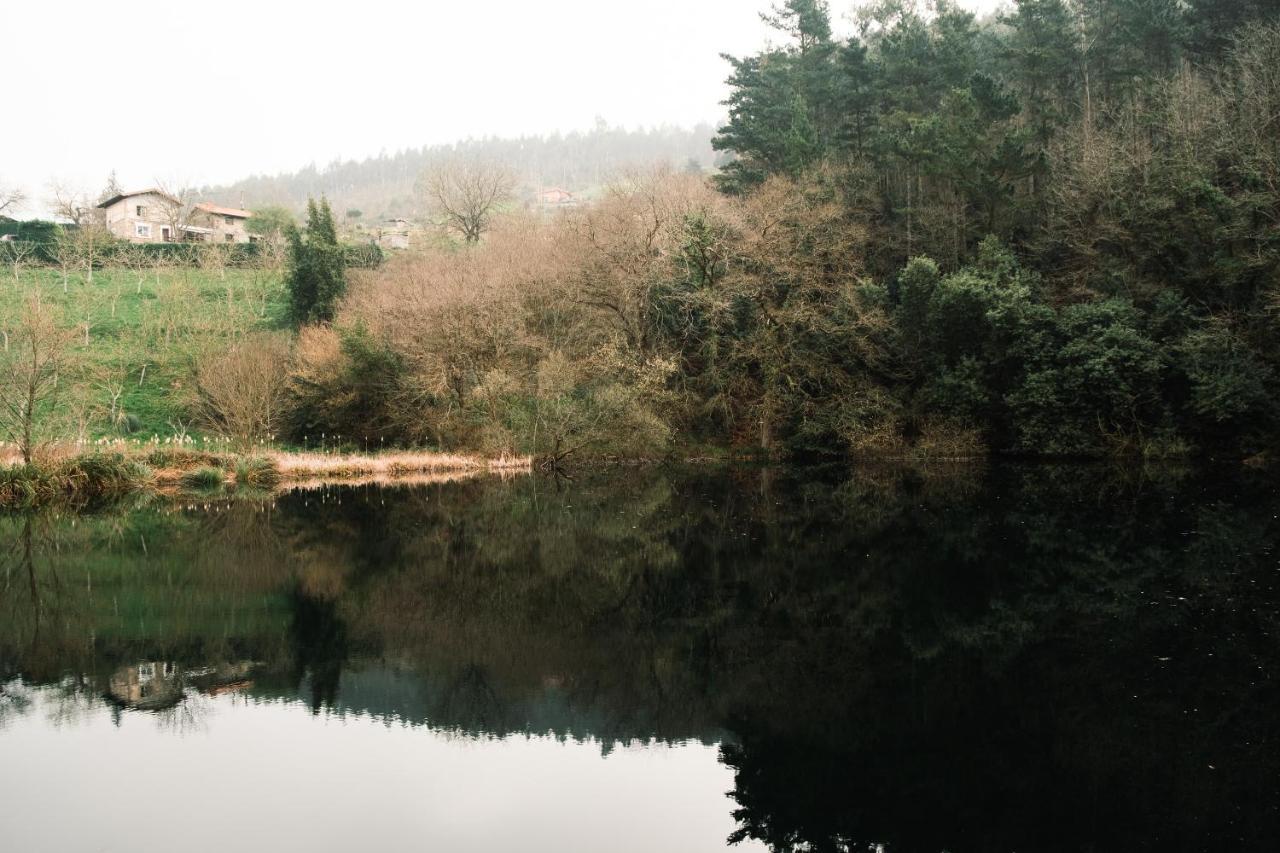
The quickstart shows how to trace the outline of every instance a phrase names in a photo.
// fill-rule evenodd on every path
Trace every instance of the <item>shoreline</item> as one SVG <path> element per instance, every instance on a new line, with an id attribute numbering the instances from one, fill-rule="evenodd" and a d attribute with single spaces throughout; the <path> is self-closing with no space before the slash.
<path id="1" fill-rule="evenodd" d="M 317 452 L 273 449 L 241 455 L 230 451 L 205 451 L 182 445 L 129 446 L 115 442 L 75 454 L 62 447 L 28 467 L 10 453 L 0 453 L 0 511 L 32 509 L 51 504 L 77 505 L 147 493 L 172 497 L 206 496 L 216 491 L 303 489 L 340 485 L 411 485 L 453 482 L 488 475 L 508 477 L 540 473 L 559 475 L 569 473 L 559 466 L 546 466 L 542 458 L 529 455 L 485 455 L 431 451 L 393 450 L 370 453 Z M 892 455 L 790 463 L 801 466 L 836 464 L 874 468 L 887 467 L 950 468 L 1010 464 L 1061 464 L 1130 466 L 1220 464 L 1225 461 L 1247 468 L 1269 468 L 1270 458 L 1151 458 L 1139 456 L 1107 457 L 1034 457 L 1018 454 L 988 454 L 965 457 L 923 457 Z M 584 456 L 574 461 L 572 471 L 671 465 L 775 465 L 788 463 L 757 452 L 709 454 L 704 450 L 684 456 L 644 457 Z"/>
<path id="2" fill-rule="evenodd" d="M 507 476 L 533 473 L 534 457 L 505 455 L 494 457 L 426 451 L 392 451 L 374 454 L 314 453 L 270 450 L 250 455 L 194 450 L 179 446 L 154 446 L 148 449 L 97 448 L 86 453 L 58 455 L 26 465 L 11 458 L 0 460 L 0 509 L 29 509 L 56 503 L 79 504 L 143 493 L 190 496 L 230 489 L 271 490 L 282 486 L 315 487 L 332 484 L 443 482 L 488 474 Z"/>

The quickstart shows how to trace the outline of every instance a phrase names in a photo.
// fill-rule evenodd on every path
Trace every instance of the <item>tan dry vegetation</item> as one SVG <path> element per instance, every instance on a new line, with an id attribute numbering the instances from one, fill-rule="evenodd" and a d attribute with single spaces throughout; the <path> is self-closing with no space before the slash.
<path id="1" fill-rule="evenodd" d="M 397 480 L 425 474 L 473 472 L 518 472 L 532 470 L 532 458 L 527 456 L 506 456 L 491 458 L 473 455 L 407 451 L 372 455 L 272 452 L 267 454 L 284 481 L 319 479 L 348 479 L 352 478 Z"/>
<path id="2" fill-rule="evenodd" d="M 685 236 L 681 230 L 694 209 L 726 203 L 700 180 L 663 172 L 625 178 L 596 206 L 552 219 L 518 215 L 506 217 L 483 243 L 463 251 L 437 251 L 396 259 L 381 270 L 356 274 L 335 330 L 306 330 L 298 341 L 293 385 L 332 417 L 361 394 L 375 393 L 386 405 L 387 427 L 403 440 L 501 453 L 562 453 L 605 443 L 622 452 L 654 453 L 670 440 L 670 379 L 676 362 L 650 339 L 649 294 L 667 276 Z M 403 372 L 390 387 L 355 387 L 341 338 L 341 330 L 358 328 L 400 360 Z"/>
<path id="3" fill-rule="evenodd" d="M 202 423 L 215 433 L 233 437 L 246 447 L 256 440 L 272 439 L 282 426 L 286 413 L 288 382 L 287 367 L 292 353 L 287 337 L 271 333 L 256 333 L 236 342 L 223 352 L 210 354 L 199 361 L 195 373 L 196 398 L 192 407 Z"/>

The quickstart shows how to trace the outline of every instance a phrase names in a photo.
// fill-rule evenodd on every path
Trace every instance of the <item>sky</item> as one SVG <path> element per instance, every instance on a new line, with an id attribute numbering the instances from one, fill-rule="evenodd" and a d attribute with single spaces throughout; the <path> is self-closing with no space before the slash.
<path id="1" fill-rule="evenodd" d="M 19 185 L 28 193 L 27 216 L 39 213 L 51 179 L 97 192 L 113 169 L 125 188 L 227 182 L 253 174 L 268 174 L 473 137 L 534 134 L 590 128 L 598 119 L 621 126 L 689 125 L 722 118 L 727 67 L 719 54 L 748 54 L 761 48 L 771 36 L 758 14 L 770 0 L 258 0 L 252 3 L 109 3 L 99 0 L 5 4 L 2 25 L 7 32 L 0 66 L 23 83 L 7 87 L 5 117 L 0 127 L 0 187 Z M 839 25 L 856 3 L 835 0 L 830 4 Z M 997 0 L 961 0 L 976 11 L 993 7 Z"/>

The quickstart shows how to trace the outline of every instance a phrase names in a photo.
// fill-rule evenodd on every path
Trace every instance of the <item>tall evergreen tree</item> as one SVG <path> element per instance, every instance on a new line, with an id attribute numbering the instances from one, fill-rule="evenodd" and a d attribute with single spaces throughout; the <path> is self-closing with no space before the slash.
<path id="1" fill-rule="evenodd" d="M 841 121 L 837 94 L 839 87 L 835 62 L 837 47 L 832 38 L 827 4 L 821 0 L 787 0 L 762 19 L 792 39 L 786 47 L 743 59 L 724 55 L 733 68 L 730 78 L 729 121 L 713 142 L 715 149 L 733 151 L 739 159 L 727 165 L 719 179 L 722 188 L 738 192 L 759 183 L 770 174 L 798 174 L 824 158 L 839 135 Z"/>
<path id="2" fill-rule="evenodd" d="M 1014 0 L 1014 11 L 1001 19 L 1012 30 L 1005 44 L 1002 57 L 1007 65 L 1011 85 L 1018 92 L 1024 117 L 1032 137 L 1033 153 L 1036 160 L 1032 176 L 1032 193 L 1036 195 L 1043 187 L 1043 178 L 1048 168 L 1047 153 L 1050 142 L 1072 113 L 1077 89 L 1075 84 L 1079 67 L 1078 42 L 1070 11 L 1063 0 Z"/>
<path id="3" fill-rule="evenodd" d="M 297 326 L 333 320 L 337 303 L 346 291 L 345 264 L 345 253 L 338 241 L 331 209 L 327 199 L 322 198 L 319 204 L 309 198 L 305 233 L 291 226 L 289 231 L 290 267 L 288 284 L 292 319 Z"/>

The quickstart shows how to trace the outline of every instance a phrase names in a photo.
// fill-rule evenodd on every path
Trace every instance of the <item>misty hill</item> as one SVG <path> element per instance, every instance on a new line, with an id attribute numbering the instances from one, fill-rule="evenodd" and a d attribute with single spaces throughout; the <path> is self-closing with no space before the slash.
<path id="1" fill-rule="evenodd" d="M 715 127 L 704 123 L 691 128 L 663 127 L 629 130 L 598 123 L 591 131 L 507 139 L 489 138 L 387 153 L 361 160 L 336 161 L 320 169 L 313 165 L 296 172 L 271 176 L 256 175 L 229 185 L 204 187 L 200 195 L 246 206 L 279 205 L 296 210 L 304 207 L 309 196 L 326 195 L 337 212 L 358 208 L 366 219 L 396 216 L 413 217 L 420 211 L 413 187 L 420 174 L 434 162 L 458 154 L 479 156 L 499 162 L 515 170 L 520 180 L 520 194 L 529 200 L 541 188 L 558 187 L 576 193 L 588 192 L 622 169 L 666 163 L 678 168 L 710 169 L 720 156 L 710 146 Z"/>

